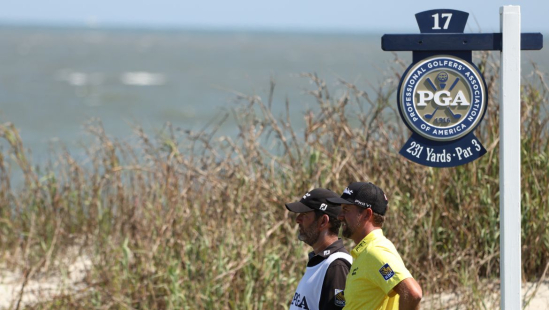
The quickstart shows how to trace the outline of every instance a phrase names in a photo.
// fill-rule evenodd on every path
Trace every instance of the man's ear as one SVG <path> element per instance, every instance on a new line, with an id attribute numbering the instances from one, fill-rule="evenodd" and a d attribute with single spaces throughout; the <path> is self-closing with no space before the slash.
<path id="1" fill-rule="evenodd" d="M 319 225 L 320 223 L 319 227 L 324 228 L 322 227 L 327 227 L 329 224 L 329 216 L 327 214 L 323 214 L 321 218 L 320 217 Z"/>
<path id="2" fill-rule="evenodd" d="M 371 218 L 372 218 L 373 214 L 373 212 L 371 208 L 367 208 L 363 211 L 362 216 L 363 214 L 363 219 L 366 221 Z"/>

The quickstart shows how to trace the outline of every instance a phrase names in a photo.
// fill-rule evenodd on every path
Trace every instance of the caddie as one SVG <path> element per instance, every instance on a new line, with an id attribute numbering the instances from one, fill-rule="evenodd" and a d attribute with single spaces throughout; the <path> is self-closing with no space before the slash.
<path id="1" fill-rule="evenodd" d="M 338 236 L 341 223 L 337 218 L 341 210 L 340 204 L 330 202 L 327 198 L 338 198 L 337 194 L 329 190 L 321 188 L 316 188 L 306 193 L 300 201 L 285 204 L 289 211 L 297 213 L 296 221 L 299 226 L 299 232 L 298 239 L 311 246 L 313 250 L 309 255 L 306 271 L 299 283 L 290 305 L 290 310 L 316 309 L 325 310 L 339 310 L 345 306 L 345 300 L 343 295 L 346 279 L 352 260 L 342 241 Z"/>

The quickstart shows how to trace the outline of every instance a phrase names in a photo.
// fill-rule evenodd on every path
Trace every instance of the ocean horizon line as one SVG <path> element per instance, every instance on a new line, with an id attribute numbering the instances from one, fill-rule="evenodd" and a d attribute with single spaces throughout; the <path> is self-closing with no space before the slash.
<path id="1" fill-rule="evenodd" d="M 95 24 L 91 25 L 86 23 L 67 23 L 35 22 L 24 22 L 0 21 L 0 30 L 3 28 L 37 30 L 35 29 L 56 30 L 67 30 L 112 31 L 131 32 L 135 31 L 142 32 L 182 32 L 201 33 L 205 34 L 212 33 L 218 34 L 222 33 L 241 34 L 239 33 L 252 34 L 281 35 L 296 35 L 329 36 L 337 35 L 348 36 L 380 36 L 387 33 L 395 34 L 398 33 L 419 33 L 419 29 L 413 31 L 402 29 L 399 30 L 391 29 L 384 31 L 377 29 L 368 30 L 360 29 L 355 30 L 338 28 L 334 29 L 323 28 L 315 29 L 311 28 L 271 27 L 231 26 L 230 27 L 216 26 L 195 26 L 173 25 L 148 25 L 126 24 Z"/>

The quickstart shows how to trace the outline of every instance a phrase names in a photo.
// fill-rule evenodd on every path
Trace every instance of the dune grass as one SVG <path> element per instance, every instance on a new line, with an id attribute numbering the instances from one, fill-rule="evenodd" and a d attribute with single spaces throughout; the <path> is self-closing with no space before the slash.
<path id="1" fill-rule="evenodd" d="M 337 88 L 339 96 L 334 97 L 322 79 L 313 74 L 303 75 L 312 82 L 309 94 L 317 104 L 303 116 L 304 130 L 296 131 L 290 123 L 289 108 L 284 115 L 273 115 L 272 105 L 289 106 L 289 102 L 273 102 L 273 96 L 237 95 L 238 103 L 228 114 L 238 125 L 238 135 L 224 136 L 216 123 L 197 133 L 168 124 L 152 138 L 137 127 L 133 143 L 116 140 L 103 130 L 100 122 L 90 123 L 88 129 L 97 142 L 87 147 L 85 160 L 77 160 L 66 150 L 61 150 L 45 165 L 33 165 L 14 124 L 0 124 L 0 135 L 5 146 L 0 153 L 0 264 L 11 270 L 20 270 L 27 280 L 54 274 L 66 274 L 69 266 L 60 259 L 70 254 L 87 257 L 91 262 L 81 285 L 32 306 L 47 309 L 143 309 L 286 309 L 304 269 L 309 248 L 296 239 L 296 224 L 283 206 L 313 187 L 324 187 L 339 192 L 351 181 L 370 180 L 386 190 L 389 200 L 388 218 L 384 231 L 393 241 L 427 296 L 446 291 L 459 291 L 462 297 L 453 306 L 432 299 L 425 309 L 463 306 L 472 309 L 486 308 L 485 298 L 499 299 L 499 263 L 499 87 L 498 64 L 488 52 L 476 55 L 475 61 L 484 73 L 490 95 L 486 117 L 475 133 L 489 151 L 481 159 L 460 167 L 439 169 L 420 166 L 401 157 L 398 152 L 410 134 L 397 115 L 394 96 L 402 67 L 381 84 L 365 91 L 343 80 Z M 549 262 L 549 198 L 549 167 L 548 88 L 541 72 L 524 76 L 522 90 L 522 268 L 524 281 L 539 281 Z M 13 173 L 21 171 L 23 185 L 14 184 Z M 17 297 L 11 305 L 15 308 L 24 306 Z"/>

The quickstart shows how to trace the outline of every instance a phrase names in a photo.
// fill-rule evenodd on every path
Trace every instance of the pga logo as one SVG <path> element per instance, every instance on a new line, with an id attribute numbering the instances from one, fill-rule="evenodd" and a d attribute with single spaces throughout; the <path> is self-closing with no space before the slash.
<path id="1" fill-rule="evenodd" d="M 398 107 L 402 118 L 410 129 L 423 137 L 433 141 L 451 141 L 463 137 L 475 129 L 482 119 L 486 110 L 487 99 L 485 82 L 477 68 L 463 59 L 448 55 L 441 55 L 427 58 L 410 66 L 404 76 L 399 86 L 398 101 Z"/>

